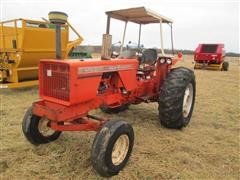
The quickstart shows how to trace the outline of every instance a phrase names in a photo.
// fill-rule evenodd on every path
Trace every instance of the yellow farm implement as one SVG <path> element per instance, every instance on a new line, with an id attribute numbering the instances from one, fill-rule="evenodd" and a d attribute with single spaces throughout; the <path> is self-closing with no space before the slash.
<path id="1" fill-rule="evenodd" d="M 21 19 L 15 19 L 7 21 L 0 22 L 0 88 L 13 88 L 29 86 L 36 85 L 38 84 L 38 65 L 40 59 L 48 59 L 55 58 L 55 25 L 47 21 L 40 21 Z M 70 52 L 78 45 L 84 40 L 68 22 L 67 24 L 61 26 L 61 42 L 62 44 L 61 51 L 63 59 L 67 58 Z M 70 28 L 78 37 L 76 40 L 72 41 L 69 40 L 69 32 Z"/>
<path id="2" fill-rule="evenodd" d="M 223 70 L 223 62 L 219 64 L 210 64 L 196 63 L 195 61 L 194 69 L 200 69 L 215 70 Z"/>

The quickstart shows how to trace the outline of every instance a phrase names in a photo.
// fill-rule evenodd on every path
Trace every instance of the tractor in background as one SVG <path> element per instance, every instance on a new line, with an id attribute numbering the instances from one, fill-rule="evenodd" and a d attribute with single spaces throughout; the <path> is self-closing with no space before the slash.
<path id="1" fill-rule="evenodd" d="M 144 49 L 144 45 L 143 44 L 139 45 L 131 41 L 129 41 L 125 48 L 127 51 L 124 52 L 128 52 L 133 51 L 134 54 L 138 53 L 140 55 Z M 120 47 L 124 45 L 121 45 L 121 41 L 117 41 L 119 42 L 112 44 L 112 50 L 111 59 L 115 58 L 120 57 L 119 54 L 118 49 L 119 51 Z"/>
<path id="2" fill-rule="evenodd" d="M 134 132 L 132 126 L 126 121 L 122 119 L 111 119 L 90 114 L 92 110 L 98 108 L 107 113 L 116 113 L 127 110 L 130 105 L 136 105 L 142 103 L 148 103 L 157 102 L 159 105 L 159 114 L 157 118 L 164 127 L 176 129 L 181 129 L 185 127 L 189 124 L 193 111 L 195 99 L 195 77 L 193 71 L 184 67 L 172 68 L 182 57 L 164 54 L 162 25 L 167 23 L 172 30 L 172 20 L 143 7 L 139 7 L 106 12 L 107 16 L 107 23 L 106 34 L 103 35 L 102 59 L 95 59 L 63 60 L 60 51 L 60 41 L 56 41 L 56 59 L 44 59 L 40 61 L 39 74 L 39 90 L 40 100 L 33 102 L 32 106 L 26 111 L 22 124 L 22 130 L 27 140 L 34 145 L 42 144 L 51 142 L 57 139 L 63 131 L 96 131 L 97 133 L 93 142 L 91 154 L 91 161 L 94 169 L 102 176 L 109 177 L 118 174 L 124 167 L 128 161 L 132 151 L 134 142 Z M 159 24 L 160 30 L 160 36 L 161 52 L 159 55 L 155 49 L 145 49 L 141 54 L 124 52 L 121 45 L 118 58 L 111 59 L 112 50 L 111 49 L 112 45 L 110 31 L 110 22 L 111 18 L 126 22 L 125 23 L 122 45 L 124 44 L 127 23 L 135 23 L 139 25 L 139 40 L 138 44 L 140 45 L 141 27 L 145 25 L 154 23 Z M 49 20 L 56 25 L 56 34 L 57 40 L 61 38 L 61 28 L 67 21 L 67 15 L 61 12 L 49 12 Z"/>
<path id="3" fill-rule="evenodd" d="M 229 67 L 229 63 L 225 61 L 225 55 L 224 44 L 199 44 L 194 53 L 194 63 L 195 61 L 194 69 L 206 69 L 217 70 L 228 71 Z"/>

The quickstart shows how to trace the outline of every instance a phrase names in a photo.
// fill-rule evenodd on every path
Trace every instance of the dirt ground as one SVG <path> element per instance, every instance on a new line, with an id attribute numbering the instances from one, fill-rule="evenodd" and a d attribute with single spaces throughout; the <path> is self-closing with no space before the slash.
<path id="1" fill-rule="evenodd" d="M 227 72 L 200 70 L 195 70 L 197 87 L 196 102 L 192 118 L 189 126 L 182 130 L 173 130 L 167 129 L 161 126 L 158 120 L 158 103 L 147 104 L 131 105 L 129 110 L 115 115 L 111 115 L 112 118 L 120 118 L 125 119 L 132 124 L 135 132 L 135 142 L 132 155 L 127 165 L 119 175 L 112 179 L 239 179 L 240 175 L 240 101 L 239 97 L 240 93 L 239 80 L 240 64 L 238 58 L 228 58 L 230 65 L 230 70 Z M 28 142 L 23 135 L 21 128 L 22 118 L 26 109 L 30 106 L 32 102 L 38 99 L 38 92 L 37 88 L 23 88 L 25 89 L 9 90 L 5 89 L 0 91 L 1 102 L 0 141 L 1 145 L 0 158 L 0 179 L 98 179 L 102 179 L 93 169 L 90 162 L 90 154 L 95 132 L 64 132 L 58 140 L 52 143 L 35 147 Z M 179 63 L 178 66 L 185 66 L 192 68 L 191 57 L 184 57 L 184 61 Z M 99 110 L 95 110 L 91 113 L 101 116 L 110 116 L 103 113 Z"/>

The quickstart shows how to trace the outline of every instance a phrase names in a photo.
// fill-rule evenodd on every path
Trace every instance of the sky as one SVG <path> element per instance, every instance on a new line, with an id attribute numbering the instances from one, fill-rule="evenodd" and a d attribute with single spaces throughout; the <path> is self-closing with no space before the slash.
<path id="1" fill-rule="evenodd" d="M 227 52 L 231 52 L 240 53 L 239 37 L 240 23 L 240 4 L 239 0 L 152 0 L 83 0 L 85 1 L 77 0 L 0 0 L 0 21 L 19 18 L 24 18 L 37 20 L 41 20 L 41 17 L 47 18 L 50 11 L 62 11 L 68 14 L 68 20 L 84 38 L 83 45 L 100 45 L 102 41 L 102 34 L 105 33 L 107 17 L 106 18 L 105 11 L 115 10 L 127 8 L 144 6 L 158 13 L 170 18 L 174 20 L 173 27 L 174 47 L 178 49 L 187 49 L 194 50 L 199 43 L 224 43 Z M 160 35 L 159 24 L 142 25 L 142 42 L 144 46 L 149 48 L 154 47 L 160 47 Z M 113 36 L 113 43 L 121 41 L 124 27 L 124 23 L 117 20 L 112 20 L 110 32 Z M 138 36 L 138 25 L 129 22 L 125 42 L 130 41 L 137 42 Z M 164 33 L 164 48 L 171 48 L 170 33 L 170 29 L 168 25 L 164 25 L 163 31 Z M 71 40 L 75 37 L 71 33 Z"/>

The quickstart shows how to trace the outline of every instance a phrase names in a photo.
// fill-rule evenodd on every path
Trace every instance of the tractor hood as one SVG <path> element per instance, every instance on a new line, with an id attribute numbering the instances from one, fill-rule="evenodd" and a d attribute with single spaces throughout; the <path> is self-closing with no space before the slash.
<path id="1" fill-rule="evenodd" d="M 104 73 L 109 73 L 114 72 L 118 74 L 122 83 L 127 91 L 132 90 L 136 88 L 136 74 L 138 66 L 138 61 L 135 59 L 120 59 L 108 60 L 104 61 L 95 59 L 97 60 L 40 60 L 39 74 L 40 98 L 53 102 L 57 102 L 64 105 L 70 105 L 82 102 L 88 101 L 96 97 L 100 81 Z"/>

